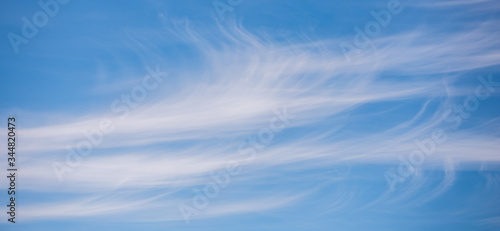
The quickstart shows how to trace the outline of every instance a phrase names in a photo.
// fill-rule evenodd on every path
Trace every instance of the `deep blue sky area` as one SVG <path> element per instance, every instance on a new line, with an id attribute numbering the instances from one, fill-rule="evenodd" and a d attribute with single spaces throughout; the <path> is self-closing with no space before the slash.
<path id="1" fill-rule="evenodd" d="M 500 230 L 500 36 L 500 5 L 498 1 L 429 0 L 339 1 L 314 0 L 268 1 L 231 0 L 139 1 L 18 0 L 5 2 L 0 9 L 0 118 L 1 122 L 0 195 L 0 231 L 33 230 L 274 230 L 409 230 Z M 16 195 L 9 195 L 8 167 L 14 161 L 16 169 Z M 15 126 L 15 161 L 9 158 L 8 128 Z M 10 198 L 15 198 L 15 213 L 9 213 Z M 7 124 L 8 118 L 15 118 L 14 126 Z"/>

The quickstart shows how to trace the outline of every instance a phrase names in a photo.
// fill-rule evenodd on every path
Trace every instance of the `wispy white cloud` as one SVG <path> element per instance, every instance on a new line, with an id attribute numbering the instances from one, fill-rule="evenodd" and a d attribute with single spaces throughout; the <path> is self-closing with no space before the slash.
<path id="1" fill-rule="evenodd" d="M 172 194 L 205 183 L 207 172 L 219 170 L 230 160 L 241 160 L 236 148 L 247 135 L 266 125 L 276 107 L 285 105 L 295 117 L 288 130 L 321 126 L 325 119 L 350 118 L 355 122 L 373 121 L 367 116 L 356 114 L 356 110 L 364 106 L 385 102 L 418 101 L 419 108 L 405 120 L 374 132 L 347 134 L 340 129 L 325 129 L 280 140 L 259 153 L 254 161 L 240 163 L 249 173 L 233 181 L 240 183 L 257 182 L 274 169 L 282 168 L 292 171 L 313 169 L 343 163 L 394 163 L 398 157 L 416 148 L 413 140 L 427 136 L 436 127 L 441 126 L 443 114 L 453 105 L 453 97 L 468 95 L 467 89 L 458 88 L 447 92 L 460 76 L 453 72 L 475 70 L 500 64 L 498 45 L 499 33 L 493 33 L 495 22 L 489 21 L 478 26 L 476 30 L 435 34 L 423 28 L 408 33 L 373 39 L 375 53 L 365 52 L 348 64 L 342 54 L 332 50 L 340 40 L 281 42 L 259 38 L 239 25 L 221 28 L 222 36 L 215 36 L 202 29 L 190 27 L 188 20 L 174 25 L 170 30 L 197 50 L 202 58 L 200 66 L 184 72 L 171 67 L 178 85 L 171 87 L 167 79 L 149 101 L 145 102 L 124 119 L 112 111 L 91 111 L 76 118 L 67 118 L 58 124 L 41 121 L 41 125 L 19 130 L 24 155 L 23 178 L 25 190 L 42 191 L 56 190 L 66 193 L 85 192 L 100 197 L 108 192 L 137 189 L 146 190 L 162 188 Z M 478 126 L 453 132 L 426 163 L 449 163 L 441 166 L 445 172 L 442 187 L 426 194 L 431 198 L 443 194 L 455 181 L 456 164 L 461 162 L 500 161 L 498 136 L 491 133 L 491 128 Z M 183 197 L 161 200 L 161 195 L 148 199 L 110 198 L 103 200 L 92 197 L 78 201 L 63 201 L 49 205 L 38 204 L 23 208 L 25 219 L 39 218 L 81 217 L 131 212 L 147 208 L 174 208 Z M 61 183 L 57 180 L 50 163 L 64 158 L 66 148 L 85 138 L 82 134 L 82 130 L 96 128 L 102 118 L 108 118 L 115 122 L 116 130 L 104 136 L 104 141 Z M 282 197 L 271 196 L 260 199 L 234 199 L 221 203 L 214 203 L 202 218 L 273 209 L 288 206 L 305 196 L 287 195 Z M 164 42 L 163 40 L 146 43 L 148 35 L 135 35 L 133 45 L 141 48 Z M 426 181 L 425 176 L 416 174 L 410 192 L 416 192 Z M 142 55 L 157 58 L 159 63 L 166 64 L 161 52 L 151 50 Z M 345 200 L 353 197 L 352 191 L 338 194 Z M 398 79 L 384 78 L 383 73 L 397 73 Z M 397 113 L 397 107 L 393 107 L 383 114 Z M 185 141 L 188 147 L 175 145 Z M 475 129 L 488 132 L 478 135 Z M 443 76 L 445 71 L 453 74 Z"/>

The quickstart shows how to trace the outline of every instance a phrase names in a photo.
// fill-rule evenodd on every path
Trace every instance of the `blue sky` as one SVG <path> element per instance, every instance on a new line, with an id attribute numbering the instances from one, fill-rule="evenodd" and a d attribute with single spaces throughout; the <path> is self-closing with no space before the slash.
<path id="1" fill-rule="evenodd" d="M 16 224 L 8 222 L 7 206 L 0 217 L 0 230 L 499 230 L 500 226 L 500 85 L 499 2 L 492 0 L 395 1 L 297 1 L 202 0 L 168 1 L 103 1 L 6 1 L 0 11 L 1 119 L 16 116 L 17 159 Z M 5 206 L 8 201 L 8 178 L 0 177 L 1 203 Z M 7 155 L 0 159 L 3 173 L 7 175 Z M 7 142 L 0 142 L 0 148 L 7 150 Z M 0 134 L 6 141 L 7 131 Z"/>

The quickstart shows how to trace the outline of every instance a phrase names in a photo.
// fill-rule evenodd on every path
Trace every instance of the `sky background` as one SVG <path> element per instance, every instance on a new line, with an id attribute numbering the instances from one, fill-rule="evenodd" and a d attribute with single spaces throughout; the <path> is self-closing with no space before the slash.
<path id="1" fill-rule="evenodd" d="M 0 198 L 3 209 L 0 216 L 0 230 L 342 230 L 500 230 L 500 30 L 500 2 L 493 0 L 346 1 L 252 0 L 115 1 L 41 0 L 52 13 L 44 19 L 43 6 L 35 1 L 7 0 L 0 9 L 0 72 L 0 119 L 16 116 L 17 209 L 15 225 L 7 221 L 8 178 L 0 177 Z M 7 175 L 7 122 L 1 124 L 0 147 L 5 153 L 0 161 L 2 175 Z M 36 33 L 26 34 L 35 19 Z M 109 124 L 113 131 L 103 131 L 101 123 Z M 22 40 L 11 42 L 13 34 Z"/>

